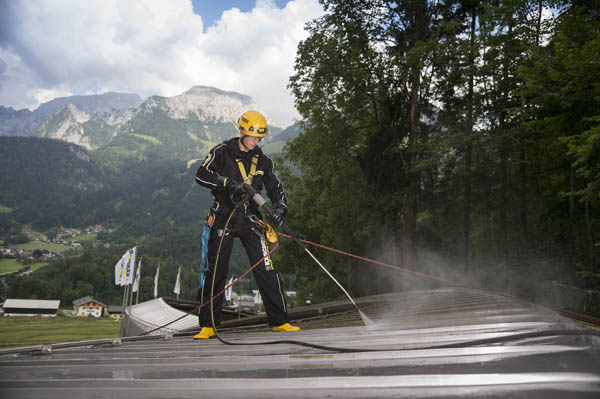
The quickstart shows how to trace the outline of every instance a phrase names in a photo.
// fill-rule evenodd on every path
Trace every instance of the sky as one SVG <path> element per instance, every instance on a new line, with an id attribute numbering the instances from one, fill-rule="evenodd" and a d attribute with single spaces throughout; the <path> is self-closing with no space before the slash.
<path id="1" fill-rule="evenodd" d="M 110 91 L 138 94 L 144 98 L 152 95 L 176 96 L 197 85 L 210 86 L 251 96 L 268 119 L 284 128 L 299 117 L 287 86 L 292 73 L 298 43 L 309 35 L 304 29 L 305 23 L 324 14 L 318 0 L 27 0 L 0 0 L 0 105 L 17 109 L 28 108 L 32 111 L 41 104 L 57 97 L 104 93 Z"/>

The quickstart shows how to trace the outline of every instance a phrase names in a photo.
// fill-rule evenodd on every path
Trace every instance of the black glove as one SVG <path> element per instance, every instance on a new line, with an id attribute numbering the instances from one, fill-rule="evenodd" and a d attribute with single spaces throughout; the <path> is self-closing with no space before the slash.
<path id="1" fill-rule="evenodd" d="M 232 178 L 221 176 L 219 176 L 217 180 L 218 186 L 228 191 L 230 195 L 241 196 L 244 192 L 243 184 L 236 181 Z"/>
<path id="2" fill-rule="evenodd" d="M 278 225 L 283 225 L 285 221 L 285 216 L 287 213 L 287 207 L 282 203 L 278 203 L 273 211 L 273 215 L 272 216 L 275 221 L 277 221 Z"/>
<path id="3" fill-rule="evenodd" d="M 238 197 L 244 194 L 245 194 L 244 187 L 243 189 L 243 184 L 236 181 L 231 178 L 227 178 L 226 183 L 226 187 L 230 195 Z"/>

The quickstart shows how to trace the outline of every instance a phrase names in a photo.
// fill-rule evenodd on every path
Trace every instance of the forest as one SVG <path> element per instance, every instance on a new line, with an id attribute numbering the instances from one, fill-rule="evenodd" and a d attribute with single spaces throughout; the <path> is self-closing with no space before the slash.
<path id="1" fill-rule="evenodd" d="M 287 169 L 285 178 L 290 204 L 289 224 L 310 240 L 466 285 L 508 292 L 532 299 L 540 295 L 559 297 L 571 288 L 600 289 L 600 242 L 598 237 L 600 194 L 600 1 L 498 0 L 427 1 L 324 0 L 326 15 L 308 24 L 309 37 L 300 43 L 290 84 L 305 132 L 286 146 Z M 385 269 L 330 252 L 318 253 L 356 295 L 435 285 L 439 282 Z M 284 263 L 294 266 L 300 296 L 311 294 L 321 300 L 338 297 L 339 291 L 299 249 L 286 245 Z"/>

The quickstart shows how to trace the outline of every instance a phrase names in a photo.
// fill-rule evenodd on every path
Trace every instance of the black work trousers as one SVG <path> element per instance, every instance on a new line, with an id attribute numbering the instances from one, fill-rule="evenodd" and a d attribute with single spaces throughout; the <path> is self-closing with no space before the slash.
<path id="1" fill-rule="evenodd" d="M 236 237 L 240 239 L 247 254 L 250 265 L 254 265 L 269 252 L 268 241 L 263 237 L 259 237 L 251 228 L 251 223 L 245 214 L 234 216 L 225 232 L 223 228 L 228 215 L 217 215 L 209 236 L 207 253 L 208 269 L 204 276 L 202 287 L 198 292 L 198 300 L 202 303 L 210 300 L 212 279 L 215 269 L 215 264 L 221 235 L 225 234 L 221 247 L 216 272 L 213 295 L 222 291 L 225 287 L 229 266 L 229 261 L 233 246 L 233 239 Z M 253 274 L 258 286 L 267 315 L 267 319 L 270 326 L 278 326 L 288 322 L 287 305 L 280 274 L 268 255 L 260 264 L 253 269 Z M 201 327 L 212 327 L 211 318 L 211 308 L 210 302 L 201 308 L 199 314 L 199 323 Z M 224 293 L 213 300 L 213 311 L 216 327 L 221 323 L 221 311 L 224 298 Z"/>

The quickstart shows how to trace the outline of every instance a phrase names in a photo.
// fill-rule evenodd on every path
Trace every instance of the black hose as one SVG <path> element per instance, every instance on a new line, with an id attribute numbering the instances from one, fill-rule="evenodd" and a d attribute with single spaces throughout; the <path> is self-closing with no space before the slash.
<path id="1" fill-rule="evenodd" d="M 323 350 L 327 350 L 337 352 L 367 352 L 372 350 L 364 349 L 356 349 L 332 347 L 308 343 L 307 342 L 292 340 L 280 340 L 261 342 L 231 342 L 224 339 L 219 333 L 215 325 L 214 312 L 214 306 L 213 302 L 214 296 L 214 287 L 219 258 L 224 238 L 229 224 L 239 205 L 232 210 L 223 229 L 223 233 L 220 239 L 211 282 L 210 297 L 211 295 L 210 305 L 211 323 L 216 337 L 223 343 L 229 345 L 253 345 L 276 344 L 291 344 L 314 348 Z"/>
<path id="2" fill-rule="evenodd" d="M 281 344 L 289 344 L 307 347 L 334 352 L 347 353 L 374 352 L 404 350 L 426 350 L 433 349 L 462 348 L 480 345 L 514 341 L 522 339 L 552 336 L 579 335 L 580 336 L 595 336 L 600 337 L 600 331 L 580 330 L 547 330 L 534 332 L 514 334 L 506 336 L 466 341 L 450 344 L 422 347 L 402 349 L 393 349 L 389 348 L 383 349 L 352 348 L 336 347 L 308 343 L 308 342 L 293 340 L 279 340 L 259 342 L 234 342 L 228 341 L 220 335 L 215 325 L 213 300 L 214 298 L 214 286 L 217 267 L 223 240 L 228 226 L 237 209 L 237 205 L 232 211 L 227 220 L 223 230 L 219 244 L 212 278 L 210 294 L 211 296 L 210 305 L 211 323 L 216 336 L 218 340 L 227 345 L 258 345 Z"/>

